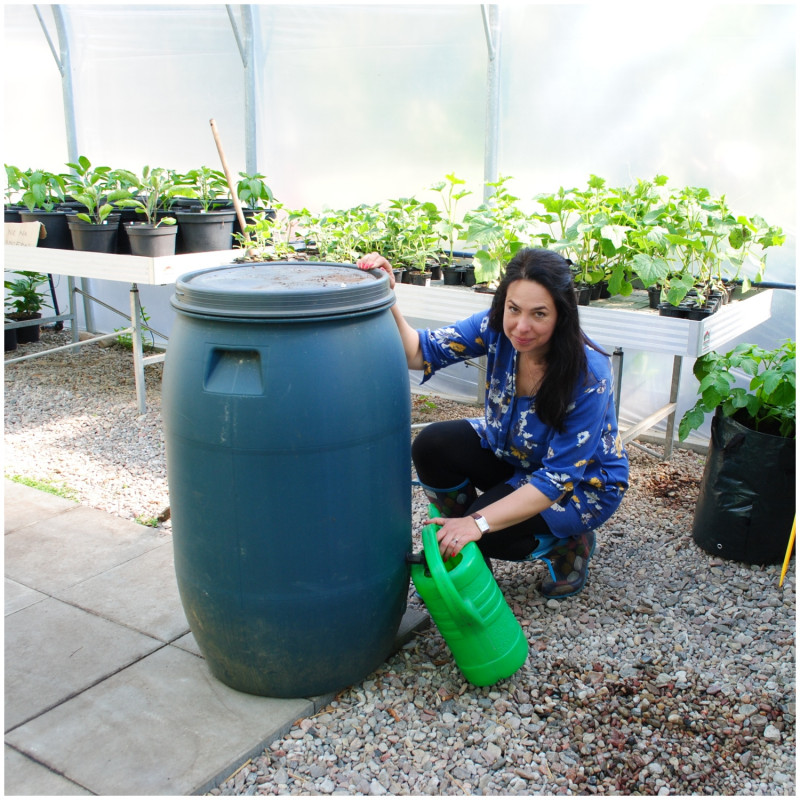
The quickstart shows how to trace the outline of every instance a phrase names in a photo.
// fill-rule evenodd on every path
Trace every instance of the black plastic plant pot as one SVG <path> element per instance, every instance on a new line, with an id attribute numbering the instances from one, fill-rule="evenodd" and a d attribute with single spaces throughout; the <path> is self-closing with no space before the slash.
<path id="1" fill-rule="evenodd" d="M 442 267 L 442 272 L 444 285 L 455 286 L 462 285 L 465 271 L 463 268 L 444 266 L 446 267 Z"/>
<path id="2" fill-rule="evenodd" d="M 160 257 L 174 255 L 175 251 L 177 231 L 177 226 L 161 225 L 157 227 L 140 223 L 130 223 L 124 226 L 130 246 L 130 253 L 133 255 L 149 257 Z"/>
<path id="3" fill-rule="evenodd" d="M 589 306 L 592 295 L 592 285 L 577 285 L 575 287 L 576 301 L 579 306 Z"/>
<path id="4" fill-rule="evenodd" d="M 689 309 L 688 310 L 686 317 L 691 320 L 702 320 L 712 315 L 716 309 L 716 307 L 708 306 L 697 306 Z"/>
<path id="5" fill-rule="evenodd" d="M 425 286 L 429 285 L 431 278 L 431 272 L 415 270 L 411 272 L 410 283 L 417 286 Z"/>
<path id="6" fill-rule="evenodd" d="M 74 215 L 68 216 L 67 220 L 74 250 L 114 254 L 117 250 L 117 241 L 119 225 L 119 215 L 111 214 L 105 223 L 101 224 L 88 223 L 79 219 Z"/>
<path id="7" fill-rule="evenodd" d="M 25 344 L 38 342 L 40 339 L 40 325 L 34 324 L 12 329 L 16 335 L 15 339 L 17 344 Z M 13 313 L 7 315 L 9 319 L 16 321 L 16 322 L 41 319 L 41 313 Z"/>
<path id="8" fill-rule="evenodd" d="M 73 250 L 72 240 L 67 222 L 67 215 L 65 211 L 55 211 L 51 212 L 41 211 L 31 211 L 27 210 L 20 211 L 21 222 L 41 222 L 45 230 L 46 236 L 39 241 L 37 246 L 56 249 Z"/>
<path id="9" fill-rule="evenodd" d="M 647 288 L 648 295 L 649 307 L 652 309 L 658 309 L 661 301 L 661 288 L 657 286 L 652 286 Z"/>
<path id="10" fill-rule="evenodd" d="M 205 212 L 194 212 L 176 211 L 174 215 L 178 223 L 179 229 L 178 239 L 176 245 L 176 252 L 181 253 L 212 252 L 233 249 L 233 226 L 236 213 L 229 211 Z"/>
<path id="11" fill-rule="evenodd" d="M 134 208 L 123 208 L 119 210 L 120 220 L 118 228 L 118 232 L 116 250 L 117 254 L 131 254 L 131 248 L 127 231 L 130 224 L 134 224 L 143 220 L 144 215 L 140 213 Z"/>
<path id="12" fill-rule="evenodd" d="M 18 345 L 17 334 L 17 329 L 12 328 L 10 329 L 4 329 L 4 352 L 10 352 L 16 350 Z"/>
<path id="13" fill-rule="evenodd" d="M 16 223 L 21 222 L 20 212 L 20 208 L 11 206 L 4 206 L 4 223 Z"/>
<path id="14" fill-rule="evenodd" d="M 675 306 L 670 303 L 659 303 L 658 306 L 659 315 L 663 316 L 679 318 L 686 318 L 689 310 L 686 306 Z"/>

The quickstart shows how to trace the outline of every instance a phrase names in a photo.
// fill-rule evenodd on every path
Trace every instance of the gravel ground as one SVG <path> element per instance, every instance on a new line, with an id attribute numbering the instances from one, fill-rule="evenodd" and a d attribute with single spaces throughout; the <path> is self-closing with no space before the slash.
<path id="1" fill-rule="evenodd" d="M 587 588 L 575 598 L 547 601 L 537 591 L 545 566 L 495 562 L 497 581 L 528 636 L 532 653 L 524 666 L 508 680 L 480 690 L 465 682 L 434 625 L 422 632 L 359 685 L 346 690 L 312 718 L 299 720 L 290 733 L 241 767 L 211 795 L 283 794 L 410 795 L 696 794 L 795 795 L 795 563 L 779 588 L 780 566 L 760 567 L 725 561 L 702 552 L 691 540 L 691 523 L 703 458 L 679 449 L 667 464 L 631 448 L 631 487 L 618 513 L 600 530 Z M 148 413 L 137 414 L 130 353 L 120 348 L 88 345 L 72 352 L 24 362 L 5 369 L 5 476 L 22 476 L 58 489 L 82 503 L 127 518 L 169 529 L 167 484 L 160 413 L 160 365 L 146 368 Z M 413 396 L 413 422 L 470 415 L 474 409 L 441 398 Z M 426 505 L 420 489 L 413 491 L 415 550 Z M 66 341 L 66 335 L 43 331 L 43 345 Z M 27 344 L 17 355 L 44 346 Z M 408 605 L 420 606 L 412 592 Z"/>

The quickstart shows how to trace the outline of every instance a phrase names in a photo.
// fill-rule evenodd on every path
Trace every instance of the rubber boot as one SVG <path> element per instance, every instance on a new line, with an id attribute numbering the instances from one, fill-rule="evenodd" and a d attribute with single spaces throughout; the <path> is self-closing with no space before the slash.
<path id="1" fill-rule="evenodd" d="M 569 597 L 581 591 L 585 585 L 588 575 L 588 565 L 595 548 L 596 539 L 594 532 L 590 531 L 573 537 L 562 539 L 561 543 L 540 559 L 547 564 L 552 580 L 544 580 L 540 587 L 541 594 L 549 598 L 559 599 Z"/>
<path id="2" fill-rule="evenodd" d="M 420 482 L 428 500 L 436 507 L 441 517 L 448 518 L 464 517 L 467 511 L 477 497 L 477 491 L 468 478 L 461 485 L 448 489 L 438 489 L 427 486 Z"/>

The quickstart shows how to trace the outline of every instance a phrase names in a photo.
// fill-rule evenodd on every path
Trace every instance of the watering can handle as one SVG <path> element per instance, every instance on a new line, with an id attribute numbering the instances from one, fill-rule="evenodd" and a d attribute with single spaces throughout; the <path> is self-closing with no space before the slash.
<path id="1" fill-rule="evenodd" d="M 466 624 L 483 626 L 483 621 L 471 602 L 463 599 L 456 589 L 443 563 L 436 535 L 437 530 L 441 527 L 432 523 L 422 528 L 422 542 L 428 567 L 444 602 L 454 619 Z"/>

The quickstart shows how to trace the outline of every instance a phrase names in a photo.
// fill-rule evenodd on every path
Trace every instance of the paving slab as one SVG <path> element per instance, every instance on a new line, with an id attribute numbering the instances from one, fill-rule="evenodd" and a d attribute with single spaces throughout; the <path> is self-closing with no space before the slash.
<path id="1" fill-rule="evenodd" d="M 25 586 L 7 578 L 4 581 L 4 615 L 6 616 L 43 600 L 46 599 L 47 595 Z"/>
<path id="2" fill-rule="evenodd" d="M 6 534 L 31 524 L 47 519 L 77 506 L 76 502 L 6 479 L 4 481 L 4 530 Z"/>
<path id="3" fill-rule="evenodd" d="M 91 795 L 92 793 L 52 771 L 6 745 L 4 759 L 4 796 L 36 796 L 40 797 L 57 796 Z"/>
<path id="4" fill-rule="evenodd" d="M 168 643 L 186 634 L 189 628 L 181 603 L 174 570 L 174 560 L 172 543 L 169 537 L 165 543 L 127 562 L 63 590 L 55 590 L 54 596 L 69 603 Z"/>
<path id="5" fill-rule="evenodd" d="M 164 646 L 162 642 L 52 598 L 46 598 L 40 602 L 22 609 L 5 617 L 5 731 L 9 730 L 114 673 L 156 649 Z"/>
<path id="6" fill-rule="evenodd" d="M 6 735 L 7 743 L 97 795 L 175 795 L 206 791 L 254 755 L 261 752 L 265 744 L 288 731 L 297 720 L 315 712 L 312 700 L 264 698 L 237 692 L 212 677 L 203 660 L 169 644 L 113 676 Z"/>
<path id="7" fill-rule="evenodd" d="M 67 588 L 130 560 L 169 541 L 168 535 L 85 506 L 75 506 L 56 515 L 6 534 L 5 539 L 5 576 L 26 586 L 50 594 Z"/>

